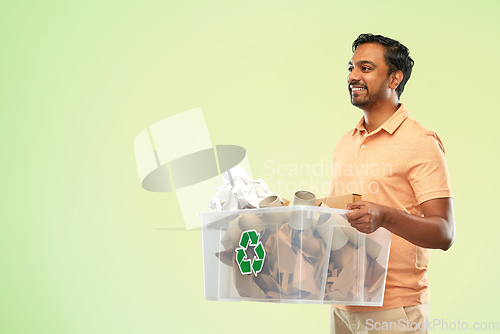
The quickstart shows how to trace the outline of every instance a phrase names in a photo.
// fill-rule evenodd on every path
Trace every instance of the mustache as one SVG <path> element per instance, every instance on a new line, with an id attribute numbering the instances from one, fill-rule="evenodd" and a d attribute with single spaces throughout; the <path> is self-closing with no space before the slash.
<path id="1" fill-rule="evenodd" d="M 368 88 L 364 85 L 357 81 L 353 81 L 349 83 L 349 87 L 352 86 L 359 86 L 366 89 Z"/>

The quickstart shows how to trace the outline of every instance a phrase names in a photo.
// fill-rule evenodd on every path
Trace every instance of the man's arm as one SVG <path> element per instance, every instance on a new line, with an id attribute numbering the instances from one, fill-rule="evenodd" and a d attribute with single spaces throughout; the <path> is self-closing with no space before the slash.
<path id="1" fill-rule="evenodd" d="M 357 210 L 346 215 L 350 224 L 359 231 L 365 233 L 372 233 L 380 227 L 383 227 L 417 246 L 427 248 L 448 250 L 452 245 L 454 240 L 455 228 L 452 198 L 439 198 L 426 201 L 420 204 L 425 217 L 417 217 L 396 209 L 365 201 L 360 201 L 352 203 L 347 206 L 347 210 Z"/>

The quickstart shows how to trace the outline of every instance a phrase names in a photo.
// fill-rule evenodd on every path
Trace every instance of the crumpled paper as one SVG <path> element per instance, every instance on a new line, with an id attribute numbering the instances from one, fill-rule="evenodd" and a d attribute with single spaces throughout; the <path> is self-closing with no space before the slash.
<path id="1" fill-rule="evenodd" d="M 258 180 L 251 179 L 241 166 L 236 166 L 226 171 L 223 175 L 224 185 L 221 187 L 217 187 L 215 192 L 208 204 L 209 208 L 219 211 L 249 209 L 258 208 L 261 201 L 265 198 L 276 195 L 283 204 L 283 199 L 277 194 L 271 191 L 262 179 Z"/>

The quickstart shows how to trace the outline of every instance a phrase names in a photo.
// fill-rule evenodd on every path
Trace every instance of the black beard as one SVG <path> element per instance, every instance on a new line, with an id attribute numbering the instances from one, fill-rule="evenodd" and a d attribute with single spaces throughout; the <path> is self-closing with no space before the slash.
<path id="1" fill-rule="evenodd" d="M 351 92 L 351 104 L 361 109 L 367 110 L 371 109 L 380 102 L 384 100 L 384 97 L 380 90 L 376 93 L 372 95 L 370 95 L 368 90 L 366 86 L 364 86 L 365 90 L 365 97 L 367 98 L 362 101 L 356 102 L 355 103 L 352 97 L 352 89 Z"/>

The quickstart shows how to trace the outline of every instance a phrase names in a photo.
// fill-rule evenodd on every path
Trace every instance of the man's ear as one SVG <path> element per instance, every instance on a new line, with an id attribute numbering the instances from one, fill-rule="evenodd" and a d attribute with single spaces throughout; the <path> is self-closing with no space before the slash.
<path id="1" fill-rule="evenodd" d="M 391 78 L 390 79 L 390 86 L 388 86 L 392 89 L 396 89 L 399 85 L 401 82 L 403 78 L 403 74 L 402 71 L 398 70 L 390 74 Z"/>

